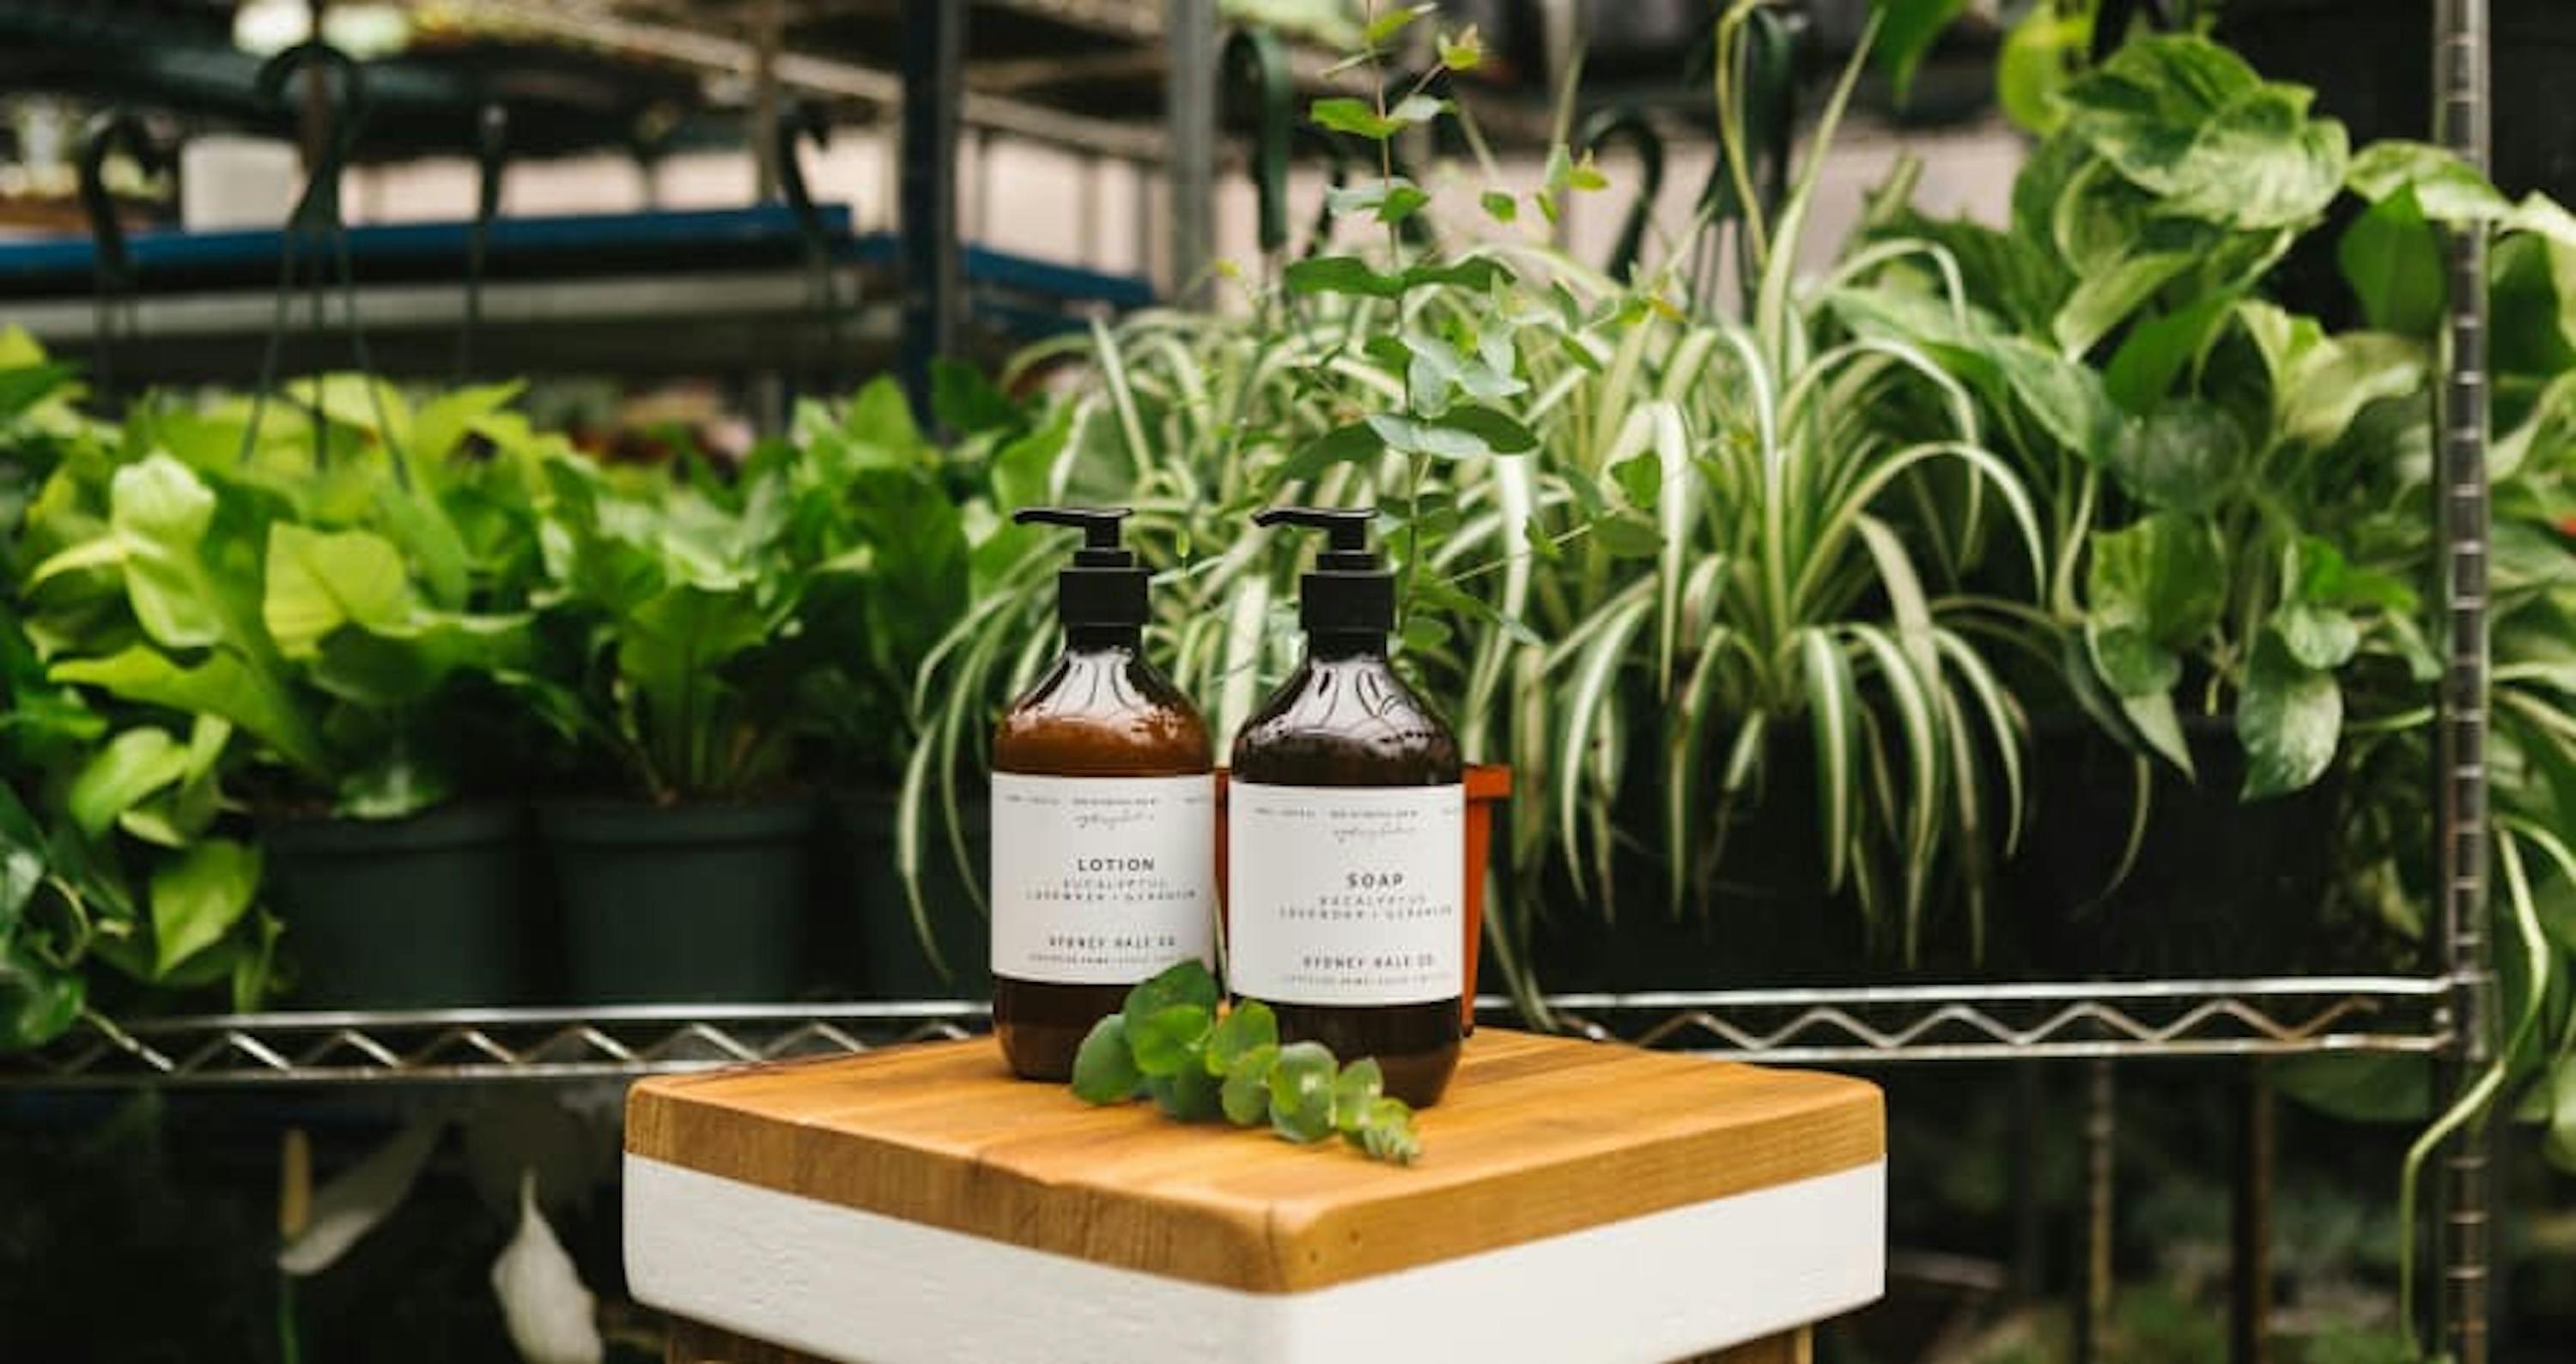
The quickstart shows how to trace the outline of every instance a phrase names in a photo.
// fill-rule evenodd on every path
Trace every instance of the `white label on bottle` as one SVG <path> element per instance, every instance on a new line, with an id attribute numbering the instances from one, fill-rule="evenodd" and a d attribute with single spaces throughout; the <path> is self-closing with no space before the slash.
<path id="1" fill-rule="evenodd" d="M 1187 957 L 1213 964 L 1216 907 L 1214 777 L 1207 774 L 1172 777 L 1058 777 L 995 773 L 992 794 L 992 972 L 1011 979 L 1060 984 L 1133 984 Z"/>
<path id="2" fill-rule="evenodd" d="M 1229 983 L 1241 995 L 1282 1004 L 1389 1005 L 1456 999 L 1464 990 L 1464 786 L 1329 788 L 1237 783 L 1229 785 Z"/>

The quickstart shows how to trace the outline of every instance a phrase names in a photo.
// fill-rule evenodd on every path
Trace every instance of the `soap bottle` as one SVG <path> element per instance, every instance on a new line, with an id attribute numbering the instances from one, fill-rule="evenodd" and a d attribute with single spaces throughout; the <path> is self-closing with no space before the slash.
<path id="1" fill-rule="evenodd" d="M 992 959 L 994 1027 L 1011 1068 L 1025 1079 L 1066 1080 L 1082 1039 L 1098 1020 L 1118 1010 L 1131 986 L 1187 957 L 1213 964 L 1216 913 L 1215 801 L 1211 741 L 1201 715 L 1142 654 L 1141 635 L 1147 616 L 1147 573 L 1119 538 L 1126 509 L 1026 508 L 1015 520 L 1081 528 L 1086 538 L 1058 579 L 1063 651 L 1041 679 L 1002 716 L 992 743 Z"/>
<path id="2" fill-rule="evenodd" d="M 1243 725 L 1233 746 L 1228 793 L 1228 973 L 1232 992 L 1272 1007 L 1284 1041 L 1320 1041 L 1344 1061 L 1376 1057 L 1390 1093 L 1418 1107 L 1436 1103 L 1459 1059 L 1464 981 L 1464 793 L 1460 747 L 1451 729 L 1395 674 L 1386 652 L 1395 617 L 1394 577 L 1367 544 L 1374 511 L 1273 508 L 1255 515 L 1256 523 L 1323 529 L 1329 540 L 1300 585 L 1306 655 L 1285 682 Z"/>

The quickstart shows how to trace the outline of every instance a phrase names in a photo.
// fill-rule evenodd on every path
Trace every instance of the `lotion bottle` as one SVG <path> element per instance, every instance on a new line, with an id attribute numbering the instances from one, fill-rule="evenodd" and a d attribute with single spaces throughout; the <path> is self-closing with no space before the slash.
<path id="1" fill-rule="evenodd" d="M 1198 712 L 1142 654 L 1148 574 L 1119 538 L 1126 509 L 1026 508 L 1015 520 L 1080 528 L 1086 539 L 1058 579 L 1064 650 L 1044 675 L 1000 720 L 992 743 L 992 967 L 994 1028 L 1010 1065 L 1023 1079 L 1069 1079 L 1078 1046 L 1096 1021 L 1118 1010 L 1129 987 L 1188 956 L 1213 964 L 1217 907 L 1211 738 Z"/>
<path id="2" fill-rule="evenodd" d="M 1395 674 L 1386 652 L 1395 617 L 1394 577 L 1367 544 L 1374 511 L 1277 508 L 1258 513 L 1256 523 L 1322 529 L 1330 538 L 1300 585 L 1306 655 L 1288 679 L 1243 725 L 1233 746 L 1228 793 L 1228 970 L 1235 995 L 1263 1001 L 1277 1013 L 1283 1041 L 1319 1040 L 1344 1061 L 1376 1057 L 1390 1093 L 1418 1107 L 1437 1102 L 1459 1060 L 1464 982 L 1464 791 L 1461 749 L 1451 729 Z"/>

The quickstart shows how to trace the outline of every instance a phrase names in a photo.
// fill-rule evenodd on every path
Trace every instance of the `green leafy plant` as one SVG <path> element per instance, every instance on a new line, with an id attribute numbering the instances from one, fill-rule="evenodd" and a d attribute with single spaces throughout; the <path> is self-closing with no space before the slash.
<path id="1" fill-rule="evenodd" d="M 922 738 L 905 772 L 897 857 L 918 908 L 923 863 L 944 823 L 946 850 L 971 885 L 976 879 L 958 815 L 994 714 L 1043 666 L 1057 639 L 1049 611 L 1056 554 L 1006 518 L 1020 506 L 1060 500 L 1134 507 L 1128 538 L 1155 576 L 1148 643 L 1185 693 L 1199 698 L 1222 742 L 1296 660 L 1295 563 L 1251 531 L 1250 512 L 1293 496 L 1329 505 L 1374 504 L 1385 510 L 1382 535 L 1401 580 L 1399 657 L 1436 695 L 1457 696 L 1466 657 L 1458 630 L 1507 629 L 1481 582 L 1509 557 L 1537 495 L 1523 455 L 1536 439 L 1522 413 L 1542 400 L 1535 365 L 1576 369 L 1550 342 L 1557 329 L 1586 324 L 1583 304 L 1530 283 L 1500 249 L 1420 250 L 1396 231 L 1431 201 L 1383 155 L 1378 178 L 1350 186 L 1332 202 L 1337 218 L 1386 228 L 1387 256 L 1335 252 L 1299 262 L 1253 293 L 1251 311 L 1231 317 L 1152 311 L 1026 352 L 1003 377 L 1007 386 L 1046 366 L 1073 367 L 1057 401 L 988 445 L 967 517 L 990 530 L 973 539 L 971 602 L 919 671 L 915 700 Z M 1382 148 L 1400 131 L 1453 112 L 1424 92 L 1380 89 L 1373 98 L 1319 100 L 1315 119 Z M 1470 34 L 1439 43 L 1449 69 L 1480 59 Z M 1353 60 L 1365 66 L 1382 61 L 1383 28 Z"/>
<path id="2" fill-rule="evenodd" d="M 497 685 L 525 654 L 525 618 L 505 602 L 525 558 L 484 465 L 461 452 L 470 432 L 501 415 L 511 389 L 461 390 L 415 409 L 387 387 L 352 375 L 292 386 L 265 420 L 258 401 L 187 407 L 164 398 L 137 403 L 119 430 L 91 424 L 54 444 L 13 541 L 11 677 L 26 719 L 14 736 L 54 867 L 52 904 L 86 926 L 85 953 L 155 988 L 229 982 L 237 1007 L 256 1005 L 280 925 L 258 905 L 262 854 L 226 821 L 241 805 L 369 818 L 405 816 L 453 796 L 475 761 L 507 746 L 473 742 L 497 710 Z"/>
<path id="3" fill-rule="evenodd" d="M 1410 1165 L 1423 1152 L 1408 1104 L 1382 1093 L 1383 1075 L 1372 1057 L 1340 1065 L 1330 1050 L 1315 1042 L 1281 1044 L 1275 1018 L 1267 1005 L 1247 999 L 1220 1013 L 1218 985 L 1203 963 L 1187 959 L 1134 987 L 1121 1009 L 1096 1023 L 1079 1048 L 1071 1083 L 1074 1093 L 1091 1104 L 1108 1105 L 1149 1097 L 1168 1115 L 1186 1123 L 1223 1119 L 1242 1127 L 1267 1125 L 1282 1138 L 1307 1145 L 1340 1134 L 1348 1144 L 1377 1160 Z"/>
<path id="4" fill-rule="evenodd" d="M 2193 771 L 2182 716 L 2230 713 L 2245 754 L 2245 798 L 2276 796 L 2313 785 L 2335 758 L 2352 682 L 2420 674 L 2429 664 L 2411 582 L 2360 565 L 2367 525 L 2392 495 L 2389 437 L 2424 386 L 2428 353 L 2408 337 L 2372 332 L 2333 334 L 2258 297 L 2259 283 L 2299 236 L 2321 223 L 2349 165 L 2341 126 L 2306 116 L 2307 90 L 2263 81 L 2227 50 L 2195 37 L 2143 37 L 2049 95 L 2060 118 L 2017 179 L 2009 229 L 1928 220 L 1904 207 L 1905 179 L 1886 190 L 1834 308 L 1860 334 L 1918 347 L 1962 380 L 2047 515 L 2048 567 L 2036 583 L 2010 583 L 2007 595 L 2037 594 L 2060 647 L 2069 697 L 2131 745 Z"/>
<path id="5" fill-rule="evenodd" d="M 417 411 L 373 381 L 341 376 L 289 390 L 303 420 L 258 422 L 254 405 L 228 404 L 203 414 L 165 404 L 140 406 L 119 439 L 56 469 L 30 513 L 25 546 L 37 557 L 21 595 L 30 633 L 55 677 L 156 714 L 189 717 L 193 743 L 240 747 L 243 771 L 268 800 L 374 819 L 414 813 L 453 794 L 465 750 L 454 728 L 470 683 L 509 673 L 526 657 L 526 615 L 493 606 L 491 583 L 513 567 L 477 562 L 471 510 L 488 472 L 458 457 L 468 432 L 507 403 L 509 389 L 461 390 Z M 178 792 L 177 735 L 111 745 L 120 770 L 98 774 L 102 789 L 142 799 Z M 172 828 L 188 824 L 166 809 L 156 818 Z"/>
<path id="6" fill-rule="evenodd" d="M 1293 564 L 1246 533 L 1246 514 L 1274 500 L 1378 504 L 1405 603 L 1397 656 L 1459 726 L 1471 760 L 1507 762 L 1542 800 L 1516 802 L 1506 864 L 1534 869 L 1554 857 L 1599 904 L 1615 903 L 1610 868 L 1624 790 L 1660 787 L 1653 820 L 1674 865 L 1672 907 L 1713 882 L 1725 814 L 1758 800 L 1771 726 L 1802 723 L 1829 771 L 1823 860 L 1908 942 L 1951 866 L 1969 872 L 1992 859 L 1959 841 L 1996 839 L 2017 807 L 2016 712 L 1958 628 L 1982 609 L 1954 600 L 1946 586 L 1996 538 L 2029 558 L 2028 501 L 1957 401 L 1942 410 L 1963 422 L 1906 442 L 1878 440 L 1855 416 L 1868 403 L 1950 383 L 1919 351 L 1873 342 L 1847 345 L 1793 295 L 1794 251 L 1763 254 L 1750 327 L 1691 319 L 1674 270 L 1616 282 L 1528 239 L 1426 247 L 1395 230 L 1461 196 L 1503 227 L 1548 215 L 1558 194 L 1601 184 L 1598 173 L 1560 153 L 1531 204 L 1486 184 L 1380 177 L 1349 186 L 1330 207 L 1383 243 L 1293 263 L 1237 317 L 1148 314 L 1022 358 L 1021 366 L 1080 360 L 1065 400 L 992 466 L 997 507 L 1057 497 L 1135 505 L 1131 539 L 1157 575 L 1148 644 L 1207 709 L 1220 742 L 1294 660 Z M 923 742 L 906 784 L 908 863 L 943 808 L 996 706 L 1044 660 L 1047 556 L 1035 553 L 976 583 L 976 599 L 922 676 Z M 1317 120 L 1379 146 L 1423 121 L 1464 116 L 1412 86 L 1317 106 Z M 1525 1000 L 1536 997 L 1521 938 L 1532 918 L 1497 893 L 1488 918 L 1502 971 Z M 1769 239 L 1794 242 L 1817 175 L 1813 159 Z"/>
<path id="7" fill-rule="evenodd" d="M 572 745 L 592 785 L 621 786 L 656 804 L 771 794 L 813 776 L 798 764 L 800 744 L 829 744 L 846 767 L 884 769 L 902 757 L 902 697 L 943 617 L 964 599 L 968 553 L 960 513 L 940 481 L 940 452 L 919 438 L 892 382 L 880 381 L 838 414 L 816 405 L 799 411 L 792 439 L 763 444 L 736 470 L 721 473 L 694 456 L 674 465 L 612 469 L 585 458 L 558 437 L 527 435 L 506 449 L 536 519 L 543 578 L 530 594 L 546 647 L 527 689 L 542 716 Z"/>

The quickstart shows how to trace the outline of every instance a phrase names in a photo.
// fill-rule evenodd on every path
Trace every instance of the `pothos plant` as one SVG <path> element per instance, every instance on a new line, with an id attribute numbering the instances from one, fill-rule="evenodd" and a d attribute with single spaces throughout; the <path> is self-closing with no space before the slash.
<path id="1" fill-rule="evenodd" d="M 2309 91 L 2264 81 L 2226 50 L 2194 36 L 2141 38 L 2054 93 L 2055 128 L 2018 176 L 2009 228 L 1927 220 L 1906 207 L 1903 177 L 1884 191 L 1851 272 L 1868 286 L 1838 289 L 1831 306 L 1859 334 L 1913 346 L 1934 357 L 1972 392 L 2015 469 L 2032 484 L 2047 521 L 2046 571 L 2034 581 L 1987 582 L 2001 596 L 2039 599 L 2042 627 L 2058 636 L 2067 695 L 2115 735 L 2189 773 L 2197 761 L 2183 718 L 2229 714 L 2244 755 L 2243 797 L 2274 797 L 2313 785 L 2332 763 L 2346 721 L 2347 685 L 2428 668 L 2412 584 L 2356 563 L 2351 529 L 2391 495 L 2382 451 L 2400 406 L 2423 391 L 2428 354 L 2413 338 L 2383 332 L 2332 333 L 2261 298 L 2265 272 L 2322 219 L 2351 165 L 2340 124 L 2306 116 Z"/>
<path id="2" fill-rule="evenodd" d="M 49 680 L 15 610 L 0 607 L 0 687 L 5 687 L 5 707 L 0 707 L 0 760 L 7 780 L 0 784 L 0 1053 L 41 1044 L 67 1030 L 87 1006 L 85 965 L 100 934 L 131 934 L 134 909 L 121 888 L 96 875 L 84 842 L 53 804 L 65 774 L 81 767 L 106 731 L 106 721 L 71 690 Z M 24 569 L 15 550 L 24 511 L 55 465 L 77 445 L 98 438 L 97 427 L 76 408 L 80 386 L 21 331 L 0 331 L 0 569 L 13 599 Z"/>
<path id="3" fill-rule="evenodd" d="M 2488 448 L 2489 798 L 2499 1007 L 2493 1060 L 2445 1110 L 2433 1112 L 2429 1066 L 2308 1063 L 2289 1072 L 2292 1093 L 2349 1116 L 2431 1118 L 2410 1150 L 2401 1175 L 2400 1208 L 2411 1221 L 2423 1169 L 2444 1139 L 2487 1111 L 2538 1128 L 2542 1153 L 2561 1168 L 2576 1168 L 2576 852 L 2566 835 L 2576 812 L 2576 661 L 2566 644 L 2576 626 L 2576 550 L 2566 534 L 2576 500 L 2576 234 L 2576 217 L 2539 195 L 2512 203 L 2453 155 L 2436 148 L 2394 141 L 2356 155 L 2346 185 L 2366 206 L 2335 244 L 2341 269 L 2369 323 L 2430 349 L 2442 324 L 2449 288 L 2437 228 L 2488 237 L 2487 307 L 2493 438 Z M 2423 910 L 2443 889 L 2431 856 L 2435 824 L 2422 774 L 2436 762 L 2428 689 L 2418 688 L 2388 727 L 2355 735 L 2359 799 L 2347 848 L 2348 892 L 2428 938 L 2437 931 Z M 2434 408 L 2428 391 L 2401 408 L 2384 456 L 2397 496 L 2355 527 L 2356 552 L 2381 572 L 2432 585 L 2446 566 L 2435 528 Z M 2401 1294 L 2410 1300 L 2417 1287 L 2411 1242 L 2401 1258 Z"/>
<path id="4" fill-rule="evenodd" d="M 490 586 L 510 571 L 485 558 L 511 539 L 484 526 L 479 470 L 455 458 L 469 427 L 507 402 L 508 390 L 465 390 L 416 410 L 373 382 L 344 376 L 292 387 L 262 419 L 257 399 L 194 410 L 165 401 L 137 403 L 123 427 L 68 446 L 46 474 L 14 545 L 25 557 L 13 589 L 28 654 L 55 695 L 94 711 L 97 742 L 45 785 L 44 808 L 59 815 L 87 871 L 85 902 L 113 909 L 90 942 L 93 954 L 152 986 L 184 986 L 229 979 L 238 1005 L 259 997 L 279 924 L 257 909 L 261 854 L 220 822 L 244 798 L 264 808 L 381 819 L 414 813 L 454 794 L 478 708 L 464 701 L 473 686 L 509 669 L 523 646 L 523 618 L 492 609 Z"/>
<path id="5" fill-rule="evenodd" d="M 810 404 L 800 410 L 789 438 L 759 445 L 737 470 L 720 470 L 696 455 L 649 467 L 600 466 L 554 435 L 518 430 L 501 448 L 534 518 L 542 573 L 530 596 L 542 639 L 537 665 L 523 687 L 539 714 L 569 743 L 586 784 L 660 804 L 759 797 L 812 779 L 801 750 L 823 743 L 848 767 L 885 766 L 903 748 L 900 697 L 936 631 L 964 603 L 967 546 L 958 509 L 939 480 L 940 454 L 918 436 L 892 381 L 879 381 L 838 411 Z"/>
<path id="6" fill-rule="evenodd" d="M 1286 1140 L 1310 1144 L 1340 1134 L 1348 1144 L 1377 1160 L 1410 1165 L 1423 1153 L 1409 1104 L 1382 1093 L 1383 1074 L 1372 1057 L 1340 1065 L 1329 1049 L 1314 1041 L 1281 1045 L 1275 1017 L 1267 1005 L 1246 999 L 1220 1011 L 1218 984 L 1203 963 L 1186 959 L 1132 988 L 1119 1012 L 1106 1016 L 1087 1034 L 1077 1054 L 1071 1085 L 1079 1098 L 1104 1106 L 1149 1097 L 1165 1114 L 1187 1123 L 1223 1118 L 1239 1127 L 1267 1126 Z"/>

